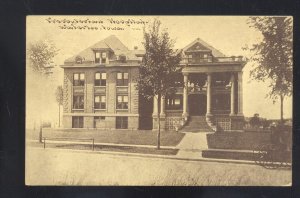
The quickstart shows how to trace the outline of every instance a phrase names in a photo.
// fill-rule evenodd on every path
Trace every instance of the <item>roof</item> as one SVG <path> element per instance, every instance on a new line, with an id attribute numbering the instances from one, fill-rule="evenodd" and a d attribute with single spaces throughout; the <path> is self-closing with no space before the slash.
<path id="1" fill-rule="evenodd" d="M 93 50 L 105 49 L 112 50 L 115 54 L 116 55 L 125 55 L 127 56 L 129 60 L 137 60 L 137 58 L 134 52 L 128 49 L 115 35 L 112 35 L 100 41 L 84 50 L 73 56 L 65 60 L 65 62 L 74 62 L 76 57 L 79 56 L 83 58 L 85 62 L 86 61 L 94 61 L 94 52 Z"/>
<path id="2" fill-rule="evenodd" d="M 200 50 L 205 50 L 206 47 L 208 49 L 211 50 L 213 56 L 216 57 L 225 57 L 225 55 L 221 52 L 204 41 L 199 38 L 198 38 L 192 42 L 184 48 L 183 49 L 184 52 L 188 50 L 196 44 L 200 44 Z"/>
<path id="3" fill-rule="evenodd" d="M 116 56 L 123 55 L 125 55 L 129 61 L 139 61 L 141 57 L 145 54 L 145 50 L 137 50 L 139 49 L 130 50 L 114 35 L 112 35 L 100 41 L 84 50 L 73 56 L 65 60 L 65 64 L 72 63 L 76 62 L 76 57 L 79 56 L 83 59 L 84 62 L 94 62 L 95 58 L 94 50 L 108 50 L 113 51 Z M 188 45 L 182 49 L 173 49 L 176 54 L 184 52 L 207 51 L 211 51 L 213 56 L 216 57 L 225 57 L 225 55 L 221 52 L 204 41 L 199 38 L 198 38 L 192 42 Z"/>

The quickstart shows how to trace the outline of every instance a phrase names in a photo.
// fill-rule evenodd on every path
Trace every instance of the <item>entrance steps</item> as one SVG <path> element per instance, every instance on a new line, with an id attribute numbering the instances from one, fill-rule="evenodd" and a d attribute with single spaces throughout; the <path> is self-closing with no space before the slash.
<path id="1" fill-rule="evenodd" d="M 187 123 L 181 130 L 185 132 L 214 132 L 211 127 L 207 124 L 205 116 L 190 116 Z"/>

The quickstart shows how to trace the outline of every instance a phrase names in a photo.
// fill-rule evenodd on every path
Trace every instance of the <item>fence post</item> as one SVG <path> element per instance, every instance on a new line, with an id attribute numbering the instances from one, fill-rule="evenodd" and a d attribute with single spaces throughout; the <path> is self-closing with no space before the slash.
<path id="1" fill-rule="evenodd" d="M 93 142 L 92 147 L 93 152 L 94 150 L 94 139 L 92 139 L 92 144 Z"/>
<path id="2" fill-rule="evenodd" d="M 42 138 L 44 139 L 44 148 L 45 150 L 46 142 L 46 138 Z"/>

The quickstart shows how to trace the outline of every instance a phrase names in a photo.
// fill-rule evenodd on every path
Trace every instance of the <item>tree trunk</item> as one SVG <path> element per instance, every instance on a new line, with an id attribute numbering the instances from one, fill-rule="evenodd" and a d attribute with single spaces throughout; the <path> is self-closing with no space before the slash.
<path id="1" fill-rule="evenodd" d="M 157 110 L 158 125 L 157 141 L 157 149 L 160 149 L 160 127 L 161 129 L 160 124 L 160 101 L 161 103 L 160 99 L 160 95 L 158 95 L 157 109 L 158 111 Z"/>
<path id="2" fill-rule="evenodd" d="M 283 105 L 284 97 L 281 93 L 280 98 L 280 119 L 282 125 L 283 123 Z"/>
<path id="3" fill-rule="evenodd" d="M 59 129 L 60 127 L 60 104 L 59 106 Z"/>

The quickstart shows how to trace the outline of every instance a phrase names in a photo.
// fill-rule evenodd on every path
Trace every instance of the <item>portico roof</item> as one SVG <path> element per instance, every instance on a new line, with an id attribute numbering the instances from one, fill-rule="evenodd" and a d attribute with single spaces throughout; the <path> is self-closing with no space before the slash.
<path id="1" fill-rule="evenodd" d="M 225 57 L 225 55 L 221 52 L 204 41 L 202 39 L 198 38 L 197 39 L 190 43 L 190 44 L 183 48 L 183 52 L 188 52 L 194 45 L 199 44 L 200 44 L 201 48 L 197 50 L 207 50 L 211 51 L 213 56 L 216 57 Z"/>

